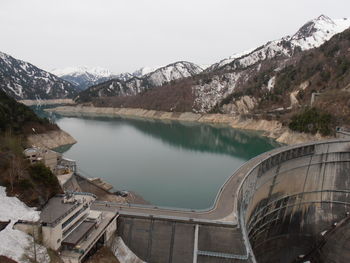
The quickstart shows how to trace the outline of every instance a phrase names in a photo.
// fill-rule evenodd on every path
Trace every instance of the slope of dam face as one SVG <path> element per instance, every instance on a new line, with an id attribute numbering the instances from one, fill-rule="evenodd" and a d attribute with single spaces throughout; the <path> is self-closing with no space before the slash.
<path id="1" fill-rule="evenodd" d="M 274 262 L 303 262 L 312 258 L 312 262 L 349 262 L 349 251 L 345 248 L 349 246 L 348 236 L 340 234 L 350 230 L 347 220 L 349 216 L 350 205 L 350 142 L 335 142 L 311 144 L 281 151 L 268 157 L 258 165 L 246 176 L 239 193 L 239 208 L 240 218 L 244 234 L 248 237 L 257 262 L 261 263 Z"/>

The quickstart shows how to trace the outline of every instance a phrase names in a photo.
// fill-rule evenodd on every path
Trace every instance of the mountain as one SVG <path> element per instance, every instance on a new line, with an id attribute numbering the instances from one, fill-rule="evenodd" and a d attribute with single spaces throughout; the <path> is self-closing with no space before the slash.
<path id="1" fill-rule="evenodd" d="M 283 123 L 291 123 L 290 128 L 303 132 L 314 132 L 318 131 L 325 134 L 329 133 L 337 126 L 341 126 L 350 129 L 350 28 L 343 32 L 334 36 L 318 48 L 312 49 L 299 54 L 286 62 L 286 66 L 279 71 L 271 71 L 271 68 L 261 72 L 257 75 L 257 79 L 265 79 L 265 83 L 258 85 L 248 84 L 244 89 L 250 91 L 249 97 L 256 101 L 256 106 L 249 112 L 256 114 L 266 114 L 278 119 Z M 267 81 L 273 79 L 273 83 L 269 86 Z M 229 104 L 236 100 L 241 98 L 237 98 L 232 100 Z"/>
<path id="2" fill-rule="evenodd" d="M 178 79 L 190 77 L 198 74 L 202 72 L 202 68 L 194 64 L 189 62 L 181 61 L 157 69 L 145 75 L 141 75 L 146 72 L 141 70 L 136 74 L 141 77 L 133 77 L 125 81 L 118 78 L 93 86 L 82 92 L 75 98 L 79 102 L 85 102 L 90 101 L 94 98 L 102 97 L 119 96 L 130 96 L 138 94 L 146 90 L 154 88 Z"/>
<path id="3" fill-rule="evenodd" d="M 10 96 L 16 99 L 57 99 L 70 98 L 74 97 L 77 93 L 76 87 L 70 83 L 61 79 L 50 73 L 40 69 L 29 63 L 14 58 L 4 53 L 0 52 L 0 89 Z"/>
<path id="4" fill-rule="evenodd" d="M 136 77 L 140 78 L 143 77 L 143 76 L 155 71 L 160 68 L 162 68 L 161 66 L 155 67 L 143 67 L 137 70 L 132 73 L 133 76 Z"/>
<path id="5" fill-rule="evenodd" d="M 204 78 L 210 78 L 205 81 L 201 80 L 198 84 L 193 87 L 193 92 L 196 94 L 193 106 L 193 110 L 197 112 L 208 112 L 217 111 L 219 106 L 225 104 L 232 98 L 234 94 L 249 94 L 250 90 L 244 90 L 243 87 L 248 85 L 248 83 L 254 83 L 258 86 L 264 85 L 271 88 L 275 82 L 272 74 L 267 74 L 263 77 L 260 73 L 268 70 L 272 72 L 278 72 L 284 68 L 294 60 L 292 58 L 305 51 L 319 47 L 333 36 L 347 29 L 350 25 L 350 19 L 337 19 L 333 20 L 325 15 L 322 15 L 317 18 L 310 21 L 305 24 L 292 36 L 287 36 L 277 40 L 269 42 L 251 52 L 246 52 L 241 56 L 237 56 L 233 60 L 226 64 L 222 61 L 218 64 L 214 64 L 205 71 L 209 74 Z M 234 113 L 237 105 L 230 105 L 234 108 L 226 107 L 225 113 Z M 248 103 L 239 102 L 239 104 L 243 104 L 250 108 L 252 107 L 252 102 Z M 271 75 L 270 79 L 266 76 Z"/>
<path id="6" fill-rule="evenodd" d="M 200 113 L 224 113 L 236 115 L 253 114 L 259 114 L 259 116 L 290 116 L 301 108 L 310 106 L 311 94 L 316 91 L 320 93 L 334 92 L 338 95 L 338 91 L 343 89 L 350 90 L 350 80 L 350 60 L 349 55 L 350 45 L 348 41 L 349 29 L 339 34 L 334 32 L 341 31 L 350 25 L 350 21 L 346 19 L 335 20 L 322 16 L 303 25 L 293 36 L 270 42 L 250 52 L 235 56 L 229 63 L 218 66 L 212 68 L 190 78 L 183 79 L 150 89 L 138 95 L 125 97 L 102 98 L 93 102 L 97 106 L 105 106 L 139 108 L 167 111 L 190 111 Z M 331 97 L 345 107 L 331 110 L 335 116 L 343 116 L 341 123 L 345 123 L 347 118 L 344 112 L 348 113 L 349 105 L 345 103 L 347 96 L 341 92 L 342 96 L 335 98 L 333 94 Z M 332 105 L 329 100 L 324 108 L 335 108 L 337 104 Z M 288 124 L 288 118 L 282 120 Z M 337 90 L 330 91 L 333 87 Z"/>
<path id="7" fill-rule="evenodd" d="M 132 73 L 124 72 L 126 73 L 115 74 L 108 70 L 101 67 L 95 67 L 80 66 L 76 67 L 68 67 L 61 69 L 55 69 L 51 71 L 51 73 L 77 86 L 80 91 L 85 90 L 88 88 L 113 79 L 117 79 L 121 81 L 125 82 L 134 77 L 141 78 L 146 75 L 154 71 L 161 67 L 143 67 L 137 70 Z"/>
<path id="8" fill-rule="evenodd" d="M 128 73 L 122 74 L 117 76 L 108 70 L 100 67 L 91 67 L 91 68 L 84 66 L 78 67 L 69 67 L 61 69 L 55 69 L 50 71 L 55 75 L 77 86 L 79 90 L 84 90 L 91 86 L 107 81 L 114 78 L 119 78 L 123 80 L 129 79 L 132 75 Z"/>
<path id="9" fill-rule="evenodd" d="M 230 57 L 212 65 L 205 70 L 208 72 L 220 69 L 225 70 L 231 70 L 245 68 L 261 61 L 283 55 L 289 57 L 294 54 L 295 50 L 299 50 L 303 51 L 318 47 L 328 40 L 336 34 L 342 32 L 350 26 L 350 19 L 332 19 L 324 15 L 319 16 L 319 17 L 308 22 L 304 25 L 292 36 L 286 36 L 280 39 L 266 43 L 266 44 L 253 50 L 248 50 Z"/>
<path id="10" fill-rule="evenodd" d="M 50 123 L 47 119 L 43 119 L 39 117 L 28 107 L 23 104 L 18 102 L 14 99 L 6 94 L 4 91 L 0 90 L 0 140 L 6 130 L 11 130 L 12 134 L 20 134 L 24 135 L 33 133 L 32 129 L 34 126 L 37 133 L 41 133 L 52 130 L 59 130 L 58 126 Z"/>

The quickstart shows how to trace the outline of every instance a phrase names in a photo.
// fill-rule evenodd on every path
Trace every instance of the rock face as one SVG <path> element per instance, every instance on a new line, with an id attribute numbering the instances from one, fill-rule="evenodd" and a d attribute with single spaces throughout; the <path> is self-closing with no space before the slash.
<path id="1" fill-rule="evenodd" d="M 190 77 L 198 74 L 202 72 L 202 68 L 192 63 L 183 61 L 181 62 L 177 62 L 158 69 L 152 72 L 147 74 L 140 77 L 134 77 L 125 81 L 120 79 L 114 79 L 103 83 L 98 85 L 93 86 L 82 92 L 76 97 L 76 101 L 81 102 L 85 102 L 90 101 L 95 98 L 103 97 L 122 96 L 129 96 L 136 95 L 144 91 L 157 87 L 161 86 L 174 80 Z"/>
<path id="2" fill-rule="evenodd" d="M 228 114 L 234 114 L 238 115 L 243 114 L 248 114 L 257 104 L 257 100 L 253 97 L 248 96 L 244 96 L 240 98 L 236 100 L 235 100 L 231 103 L 227 104 L 223 106 L 223 113 Z"/>
<path id="3" fill-rule="evenodd" d="M 29 135 L 27 138 L 29 144 L 32 146 L 42 147 L 51 149 L 59 147 L 65 145 L 75 144 L 77 141 L 70 135 L 67 132 L 60 130 L 56 131 L 51 131 L 46 133 L 33 135 Z"/>
<path id="4" fill-rule="evenodd" d="M 31 64 L 14 58 L 4 53 L 0 52 L 0 89 L 10 96 L 16 99 L 29 99 L 33 100 L 42 99 L 59 99 L 72 98 L 77 94 L 77 90 L 75 86 L 67 81 L 63 80 L 52 74 L 43 70 L 42 70 Z"/>

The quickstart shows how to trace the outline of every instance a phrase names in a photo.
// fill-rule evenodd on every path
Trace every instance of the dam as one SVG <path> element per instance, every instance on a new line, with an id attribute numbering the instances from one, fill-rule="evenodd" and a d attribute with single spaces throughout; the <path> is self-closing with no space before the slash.
<path id="1" fill-rule="evenodd" d="M 255 157 L 239 168 L 222 186 L 211 209 L 205 211 L 185 210 L 174 210 L 151 206 L 130 205 L 102 202 L 97 202 L 92 206 L 119 214 L 117 233 L 134 254 L 146 262 L 256 262 L 260 263 L 275 262 L 350 262 L 349 222 L 350 216 L 350 139 L 339 139 L 282 147 Z"/>

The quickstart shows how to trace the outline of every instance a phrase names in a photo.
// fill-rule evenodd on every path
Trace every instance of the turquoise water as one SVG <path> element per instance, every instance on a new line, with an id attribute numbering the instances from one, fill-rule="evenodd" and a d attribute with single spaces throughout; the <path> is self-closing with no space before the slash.
<path id="1" fill-rule="evenodd" d="M 255 133 L 237 130 L 223 126 L 214 126 L 203 124 L 115 118 L 103 117 L 93 118 L 71 117 L 59 117 L 55 120 L 61 128 L 69 133 L 79 142 L 69 148 L 64 149 L 64 155 L 69 158 L 75 159 L 82 174 L 93 177 L 101 177 L 113 185 L 115 189 L 123 189 L 134 191 L 154 205 L 163 206 L 203 209 L 211 206 L 220 187 L 230 175 L 246 161 L 255 156 L 278 146 L 274 141 Z"/>

